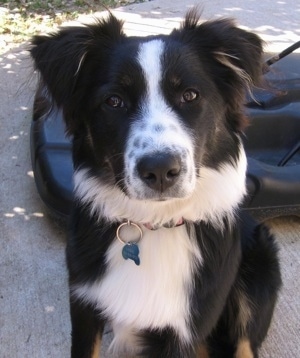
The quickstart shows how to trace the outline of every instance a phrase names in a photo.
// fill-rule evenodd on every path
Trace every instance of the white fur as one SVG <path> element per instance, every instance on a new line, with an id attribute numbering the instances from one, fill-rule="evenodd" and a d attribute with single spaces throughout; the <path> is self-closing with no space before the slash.
<path id="1" fill-rule="evenodd" d="M 196 170 L 194 162 L 194 145 L 192 136 L 165 102 L 159 86 L 162 74 L 160 58 L 163 51 L 163 42 L 159 40 L 144 43 L 140 49 L 138 59 L 143 70 L 147 85 L 147 93 L 139 118 L 132 127 L 125 152 L 125 183 L 129 192 L 129 197 L 117 186 L 113 186 L 90 174 L 88 169 L 78 169 L 74 175 L 76 199 L 90 207 L 93 213 L 112 222 L 120 222 L 129 220 L 140 225 L 144 234 L 138 245 L 140 250 L 140 266 L 136 266 L 133 261 L 123 259 L 122 254 L 123 245 L 116 238 L 106 252 L 107 270 L 102 280 L 71 287 L 73 295 L 96 306 L 111 320 L 115 336 L 111 347 L 114 352 L 128 349 L 132 346 L 139 348 L 139 341 L 135 333 L 144 329 L 160 329 L 171 327 L 177 332 L 183 344 L 191 340 L 191 330 L 188 326 L 191 312 L 189 297 L 193 286 L 194 271 L 199 269 L 202 263 L 202 256 L 196 243 L 194 230 L 188 235 L 186 225 L 179 226 L 171 229 L 161 228 L 155 231 L 148 230 L 142 224 L 149 223 L 154 226 L 158 226 L 183 219 L 187 221 L 197 222 L 201 221 L 210 222 L 221 229 L 224 216 L 232 218 L 236 208 L 246 193 L 245 183 L 247 162 L 244 148 L 240 144 L 239 155 L 236 165 L 229 161 L 217 168 L 200 167 L 200 176 L 196 178 Z M 149 193 L 150 188 L 137 176 L 136 163 L 142 156 L 165 151 L 171 149 L 176 153 L 181 153 L 184 167 L 178 181 L 170 191 L 168 201 L 144 200 L 155 197 L 154 193 Z M 163 125 L 162 131 L 152 130 L 156 125 Z M 144 145 L 136 145 L 137 140 L 144 141 Z M 121 237 L 126 241 L 132 241 L 131 237 Z"/>
<path id="2" fill-rule="evenodd" d="M 164 49 L 164 43 L 160 40 L 154 40 L 142 44 L 139 50 L 138 61 L 142 69 L 147 87 L 146 96 L 143 100 L 143 104 L 138 119 L 132 125 L 124 156 L 125 160 L 125 183 L 131 197 L 139 199 L 156 198 L 161 194 L 149 188 L 137 174 L 136 166 L 140 158 L 146 155 L 155 155 L 169 151 L 180 157 L 183 164 L 179 179 L 174 185 L 162 194 L 166 197 L 182 197 L 191 194 L 195 186 L 196 180 L 196 174 L 194 162 L 194 150 L 193 139 L 187 129 L 184 128 L 177 115 L 168 105 L 164 98 L 160 87 L 162 79 L 162 68 L 161 59 Z M 155 126 L 160 126 L 161 131 L 155 131 Z M 138 141 L 140 144 L 139 148 L 133 144 Z"/>
<path id="3" fill-rule="evenodd" d="M 236 166 L 228 162 L 218 169 L 202 167 L 200 170 L 200 176 L 197 180 L 195 188 L 192 194 L 185 198 L 175 199 L 164 201 L 152 201 L 131 199 L 116 186 L 109 185 L 95 177 L 91 177 L 87 169 L 83 169 L 76 171 L 74 175 L 75 187 L 75 196 L 83 203 L 90 204 L 92 213 L 98 213 L 99 217 L 103 217 L 111 221 L 118 221 L 129 220 L 138 223 L 150 223 L 155 226 L 165 224 L 171 221 L 178 222 L 181 218 L 195 222 L 200 221 L 210 222 L 216 225 L 221 225 L 223 216 L 231 217 L 246 193 L 246 187 L 245 183 L 247 162 L 245 153 L 241 145 L 239 159 Z"/>
<path id="4" fill-rule="evenodd" d="M 106 256 L 108 268 L 104 277 L 100 282 L 73 287 L 72 291 L 75 296 L 96 305 L 107 317 L 111 318 L 114 331 L 113 351 L 126 350 L 129 341 L 134 347 L 139 343 L 134 338 L 134 332 L 139 330 L 152 328 L 161 329 L 171 326 L 178 333 L 184 343 L 191 339 L 188 323 L 190 312 L 189 294 L 192 288 L 193 282 L 192 278 L 194 270 L 201 265 L 202 258 L 195 241 L 194 233 L 189 237 L 186 230 L 186 225 L 170 229 L 162 228 L 156 231 L 152 231 L 142 227 L 144 235 L 139 244 L 141 265 L 137 266 L 131 261 L 124 260 L 121 253 L 123 245 L 116 239 L 109 249 Z M 131 239 L 127 237 L 126 241 Z"/>

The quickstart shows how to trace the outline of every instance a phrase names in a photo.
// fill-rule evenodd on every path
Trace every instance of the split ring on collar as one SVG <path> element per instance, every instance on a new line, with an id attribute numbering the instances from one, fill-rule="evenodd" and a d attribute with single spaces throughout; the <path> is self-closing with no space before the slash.
<path id="1" fill-rule="evenodd" d="M 117 229 L 116 234 L 117 239 L 123 244 L 125 245 L 129 243 L 133 243 L 137 244 L 142 238 L 143 234 L 143 232 L 139 225 L 128 220 L 128 221 L 125 222 L 120 224 Z M 131 226 L 138 230 L 139 236 L 136 240 L 132 241 L 126 241 L 121 238 L 121 235 L 120 237 L 122 227 L 124 227 L 125 226 Z"/>

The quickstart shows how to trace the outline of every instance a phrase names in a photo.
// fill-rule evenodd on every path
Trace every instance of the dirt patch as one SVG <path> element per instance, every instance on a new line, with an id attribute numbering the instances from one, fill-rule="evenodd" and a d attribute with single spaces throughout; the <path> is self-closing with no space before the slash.
<path id="1" fill-rule="evenodd" d="M 31 1 L 23 0 L 16 1 L 0 0 L 0 54 L 6 52 L 11 48 L 21 43 L 26 41 L 35 34 L 44 33 L 54 30 L 64 22 L 77 19 L 79 15 L 85 14 L 89 14 L 109 8 L 126 5 L 130 3 L 141 2 L 133 0 L 103 0 L 99 1 L 95 0 L 56 0 L 52 1 L 42 0 L 35 0 Z"/>

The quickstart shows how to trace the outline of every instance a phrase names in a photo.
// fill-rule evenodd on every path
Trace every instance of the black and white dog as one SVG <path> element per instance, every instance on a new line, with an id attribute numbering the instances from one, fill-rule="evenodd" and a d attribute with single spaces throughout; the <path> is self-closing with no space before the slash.
<path id="1" fill-rule="evenodd" d="M 69 274 L 72 329 L 72 357 L 85 358 L 98 357 L 101 337 L 105 323 L 111 323 L 114 335 L 111 346 L 112 356 L 139 355 L 153 358 L 226 357 L 247 358 L 258 357 L 258 350 L 268 330 L 281 281 L 276 246 L 267 229 L 241 214 L 238 209 L 246 193 L 245 180 L 247 162 L 240 136 L 247 123 L 243 113 L 243 104 L 246 90 L 261 76 L 262 41 L 254 34 L 237 28 L 231 20 L 223 19 L 199 24 L 199 16 L 193 10 L 187 16 L 181 27 L 167 36 L 125 37 L 121 23 L 113 15 L 92 25 L 64 28 L 54 35 L 34 37 L 31 53 L 42 81 L 58 108 L 62 108 L 68 132 L 73 137 L 75 196 L 67 254 Z"/>

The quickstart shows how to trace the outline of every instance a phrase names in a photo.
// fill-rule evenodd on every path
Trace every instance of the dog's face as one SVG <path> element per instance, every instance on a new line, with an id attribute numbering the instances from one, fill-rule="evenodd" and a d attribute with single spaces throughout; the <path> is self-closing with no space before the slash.
<path id="1" fill-rule="evenodd" d="M 136 75 L 131 79 L 132 83 L 139 82 L 139 92 L 136 98 L 133 112 L 126 114 L 125 120 L 130 123 L 125 137 L 123 178 L 125 191 L 130 197 L 138 199 L 165 200 L 173 198 L 184 198 L 193 192 L 201 160 L 199 155 L 201 151 L 195 151 L 195 127 L 201 119 L 201 85 L 190 68 L 193 57 L 192 53 L 183 55 L 176 53 L 176 43 L 167 44 L 161 39 L 154 39 L 139 43 L 136 57 L 132 58 L 132 62 L 136 69 Z M 210 130 L 208 121 L 202 121 L 206 133 Z M 200 142 L 206 140 L 203 134 Z M 195 73 L 202 70 L 194 68 Z M 124 106 L 129 106 L 125 101 Z M 132 93 L 129 88 L 128 93 Z"/>
<path id="2" fill-rule="evenodd" d="M 117 46 L 116 51 L 121 57 L 114 56 L 109 60 L 108 67 L 109 76 L 104 83 L 97 88 L 96 97 L 92 103 L 90 135 L 96 153 L 100 155 L 105 149 L 107 154 L 103 157 L 104 163 L 100 163 L 101 170 L 105 168 L 113 184 L 117 184 L 129 197 L 137 199 L 163 200 L 186 197 L 192 193 L 198 173 L 196 168 L 200 166 L 201 159 L 199 155 L 202 151 L 195 151 L 195 129 L 203 117 L 203 133 L 208 133 L 213 122 L 209 122 L 207 116 L 200 116 L 203 100 L 200 93 L 202 84 L 195 78 L 205 77 L 200 67 L 192 71 L 190 67 L 193 60 L 193 53 L 182 55 L 176 54 L 176 42 L 167 44 L 161 39 L 138 40 L 126 39 L 122 45 Z M 99 150 L 96 144 L 106 136 L 108 140 Z M 201 135 L 200 143 L 206 140 L 205 135 Z M 195 75 L 198 70 L 199 76 Z"/>
<path id="3" fill-rule="evenodd" d="M 112 16 L 91 26 L 65 29 L 49 37 L 35 37 L 31 53 L 42 78 L 57 106 L 63 109 L 68 132 L 74 136 L 74 155 L 75 169 L 85 168 L 91 177 L 99 179 L 106 187 L 117 188 L 132 200 L 160 202 L 193 197 L 205 170 L 210 168 L 217 171 L 227 165 L 238 166 L 241 151 L 239 137 L 245 123 L 242 110 L 245 88 L 260 76 L 261 42 L 256 36 L 235 27 L 231 21 L 221 20 L 198 25 L 198 17 L 191 12 L 180 30 L 175 30 L 168 36 L 162 36 L 142 38 L 125 36 L 122 31 L 122 24 Z"/>

